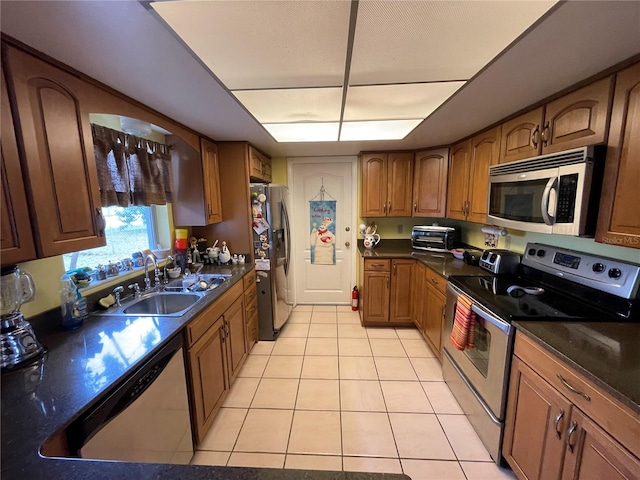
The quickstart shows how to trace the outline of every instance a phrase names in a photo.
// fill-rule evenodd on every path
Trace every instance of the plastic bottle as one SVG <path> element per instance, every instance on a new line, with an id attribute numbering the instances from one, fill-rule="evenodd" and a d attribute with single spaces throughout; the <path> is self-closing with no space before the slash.
<path id="1" fill-rule="evenodd" d="M 61 279 L 60 298 L 61 302 L 62 326 L 64 330 L 71 330 L 80 327 L 83 321 L 83 314 L 88 314 L 86 299 L 80 296 L 76 286 L 68 274 L 64 274 Z"/>

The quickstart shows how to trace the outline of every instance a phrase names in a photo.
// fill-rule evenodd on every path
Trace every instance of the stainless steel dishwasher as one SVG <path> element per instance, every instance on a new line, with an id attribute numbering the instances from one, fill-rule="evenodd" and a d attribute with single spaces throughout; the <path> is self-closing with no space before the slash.
<path id="1" fill-rule="evenodd" d="M 189 412 L 182 335 L 176 335 L 172 340 L 107 394 L 103 400 L 98 403 L 73 422 L 67 430 L 67 439 L 71 455 L 82 458 L 138 462 L 188 464 L 193 456 L 193 444 Z"/>

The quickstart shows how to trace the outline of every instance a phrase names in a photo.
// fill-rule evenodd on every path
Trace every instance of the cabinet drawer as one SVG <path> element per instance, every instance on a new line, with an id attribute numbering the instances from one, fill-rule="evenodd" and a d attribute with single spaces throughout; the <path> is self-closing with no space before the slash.
<path id="1" fill-rule="evenodd" d="M 581 374 L 568 365 L 555 358 L 542 347 L 521 333 L 517 331 L 514 354 L 518 357 L 544 378 L 559 392 L 602 427 L 605 431 L 609 432 L 624 446 L 635 455 L 640 457 L 640 416 L 619 402 L 595 385 Z M 574 391 L 582 392 L 589 400 L 579 393 Z"/>
<path id="2" fill-rule="evenodd" d="M 255 285 L 256 281 L 256 272 L 257 271 L 253 270 L 252 271 L 246 274 L 243 278 L 243 285 L 244 290 L 246 290 L 251 287 Z"/>
<path id="3" fill-rule="evenodd" d="M 257 290 L 254 285 L 254 288 L 250 288 L 244 291 L 244 297 L 245 305 L 248 305 L 251 301 L 255 299 L 257 295 Z"/>
<path id="4" fill-rule="evenodd" d="M 364 267 L 365 271 L 390 271 L 390 259 L 377 259 L 375 260 L 365 260 Z"/>
<path id="5" fill-rule="evenodd" d="M 253 314 L 257 315 L 257 297 L 254 295 L 252 299 L 248 302 L 245 301 L 245 305 L 246 317 L 248 320 Z M 246 300 L 246 295 L 245 298 Z"/>
<path id="6" fill-rule="evenodd" d="M 426 268 L 426 278 L 427 284 L 429 284 L 436 288 L 441 293 L 446 296 L 446 291 L 447 279 L 438 274 L 430 268 Z"/>
<path id="7" fill-rule="evenodd" d="M 200 313 L 197 318 L 190 322 L 187 327 L 187 338 L 189 346 L 193 345 L 228 308 L 243 294 L 242 282 L 238 282 L 234 285 L 218 299 Z"/>

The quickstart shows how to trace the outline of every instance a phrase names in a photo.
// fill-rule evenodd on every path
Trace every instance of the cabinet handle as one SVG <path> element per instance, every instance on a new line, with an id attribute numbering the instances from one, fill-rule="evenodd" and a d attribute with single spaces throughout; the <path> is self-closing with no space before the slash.
<path id="1" fill-rule="evenodd" d="M 565 387 L 572 392 L 582 397 L 587 401 L 591 400 L 589 396 L 585 393 L 576 389 L 576 388 L 571 385 L 563 378 L 561 374 L 558 373 L 557 376 Z"/>
<path id="2" fill-rule="evenodd" d="M 373 267 L 384 267 L 384 264 L 378 263 L 374 263 L 370 265 Z"/>
<path id="3" fill-rule="evenodd" d="M 211 216 L 212 214 L 212 209 L 210 204 L 209 203 L 207 204 L 208 210 L 208 215 Z"/>
<path id="4" fill-rule="evenodd" d="M 387 211 L 387 206 L 385 202 L 383 205 L 383 213 L 385 213 L 386 215 Z"/>
<path id="5" fill-rule="evenodd" d="M 438 280 L 436 278 L 432 277 L 431 280 L 434 285 L 438 286 L 439 284 Z"/>
<path id="6" fill-rule="evenodd" d="M 446 305 L 443 305 L 442 308 L 442 318 L 445 318 L 445 313 Z"/>
<path id="7" fill-rule="evenodd" d="M 387 284 L 387 288 L 389 288 L 389 276 L 387 276 L 386 279 Z"/>
<path id="8" fill-rule="evenodd" d="M 388 202 L 388 209 L 387 213 L 390 213 L 391 211 L 392 205 L 391 207 L 391 202 Z"/>
<path id="9" fill-rule="evenodd" d="M 397 266 L 395 263 L 393 266 L 394 272 L 394 276 L 397 275 Z"/>
<path id="10" fill-rule="evenodd" d="M 229 337 L 230 335 L 230 330 L 229 323 L 226 321 L 225 320 L 224 325 L 226 337 Z"/>
<path id="11" fill-rule="evenodd" d="M 554 420 L 554 425 L 558 439 L 562 438 L 561 437 L 561 426 L 559 429 L 559 424 L 562 419 L 564 416 L 564 411 L 562 408 L 557 415 Z"/>
<path id="12" fill-rule="evenodd" d="M 417 203 L 414 203 L 414 212 L 417 212 Z"/>
<path id="13" fill-rule="evenodd" d="M 540 130 L 538 124 L 532 133 L 531 141 L 532 145 L 536 148 L 538 147 L 539 141 Z"/>
<path id="14" fill-rule="evenodd" d="M 575 445 L 572 441 L 573 435 L 574 434 L 576 430 L 578 425 L 574 420 L 567 431 L 567 438 L 566 443 L 571 453 L 573 453 Z"/>
<path id="15" fill-rule="evenodd" d="M 549 124 L 548 120 L 545 124 L 544 129 L 543 127 L 541 138 L 542 136 L 542 142 L 543 146 L 547 146 L 548 141 L 549 139 L 548 134 L 549 136 Z"/>
<path id="16" fill-rule="evenodd" d="M 104 237 L 105 235 L 105 231 L 106 223 L 101 211 L 100 207 L 96 208 L 96 224 L 98 232 L 98 236 L 100 237 Z"/>

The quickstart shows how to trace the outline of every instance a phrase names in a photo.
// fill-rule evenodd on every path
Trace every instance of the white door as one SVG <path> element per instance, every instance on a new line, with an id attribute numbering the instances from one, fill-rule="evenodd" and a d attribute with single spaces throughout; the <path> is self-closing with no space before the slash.
<path id="1" fill-rule="evenodd" d="M 357 156 L 335 157 L 288 158 L 288 184 L 291 193 L 293 260 L 293 278 L 295 302 L 302 304 L 350 304 L 351 290 L 355 283 L 356 239 L 356 174 Z M 324 185 L 324 200 L 335 200 L 335 212 L 325 213 L 319 221 L 311 220 L 313 205 L 309 201 L 322 199 L 321 189 Z M 335 246 L 329 254 L 325 252 L 328 242 Z M 314 247 L 314 263 L 312 263 L 311 244 L 317 244 L 321 247 Z M 333 261 L 333 251 L 335 251 L 335 265 Z M 320 232 L 328 230 L 325 236 Z"/>

